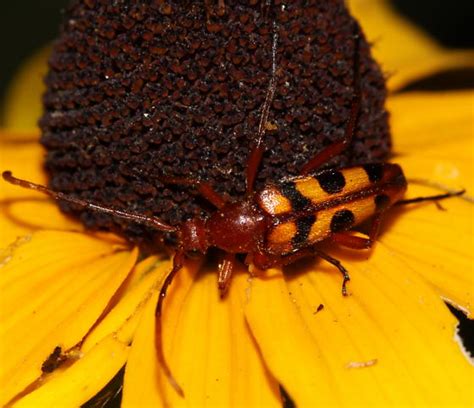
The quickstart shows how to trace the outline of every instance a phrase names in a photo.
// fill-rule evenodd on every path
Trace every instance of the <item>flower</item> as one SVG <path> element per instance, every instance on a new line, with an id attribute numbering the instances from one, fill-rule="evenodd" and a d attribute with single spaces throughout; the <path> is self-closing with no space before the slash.
<path id="1" fill-rule="evenodd" d="M 443 302 L 444 298 L 471 316 L 473 304 L 472 232 L 473 203 L 461 198 L 442 201 L 443 212 L 431 203 L 391 210 L 375 249 L 369 253 L 329 248 L 332 255 L 342 260 L 351 273 L 350 297 L 341 298 L 339 272 L 319 261 L 310 261 L 284 275 L 280 269 L 271 269 L 261 276 L 251 278 L 246 271 L 239 271 L 232 283 L 228 298 L 220 301 L 216 287 L 215 271 L 191 262 L 176 277 L 165 301 L 163 323 L 164 354 L 186 394 L 185 400 L 178 396 L 163 376 L 155 358 L 154 337 L 154 310 L 160 286 L 171 264 L 168 259 L 156 256 L 139 261 L 138 251 L 113 234 L 87 234 L 82 225 L 60 213 L 55 204 L 39 194 L 1 183 L 0 246 L 4 248 L 0 261 L 0 404 L 31 406 L 79 406 L 97 393 L 126 363 L 122 406 L 228 406 L 281 406 L 280 384 L 298 406 L 337 405 L 448 405 L 471 406 L 473 369 L 454 340 L 456 321 Z M 373 50 L 387 72 L 394 72 L 389 82 L 392 92 L 388 105 L 392 115 L 395 161 L 401 164 L 409 179 L 429 180 L 455 189 L 466 188 L 468 196 L 473 192 L 471 91 L 441 92 L 396 92 L 406 84 L 429 73 L 466 63 L 473 53 L 454 53 L 445 51 L 392 13 L 384 1 L 354 1 L 350 4 L 370 38 L 380 38 Z M 1 168 L 45 185 L 47 179 L 41 167 L 42 151 L 34 134 L 6 130 L 0 136 Z M 49 374 L 42 373 L 41 366 L 47 360 L 54 369 L 55 357 L 48 358 L 58 345 L 65 353 L 66 361 Z M 409 186 L 408 197 L 432 194 L 434 189 L 414 183 Z M 15 106 L 29 106 L 21 97 L 22 90 L 32 87 L 23 83 L 8 105 L 13 113 Z M 10 116 L 9 126 L 28 123 L 26 112 L 18 116 Z M 410 49 L 398 50 L 399 43 L 410 44 Z"/>

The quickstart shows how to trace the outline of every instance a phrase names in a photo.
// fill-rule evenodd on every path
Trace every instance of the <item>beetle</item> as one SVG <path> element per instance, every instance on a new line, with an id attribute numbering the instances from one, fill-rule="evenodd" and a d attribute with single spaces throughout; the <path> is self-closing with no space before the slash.
<path id="1" fill-rule="evenodd" d="M 157 355 L 166 376 L 179 394 L 185 395 L 173 377 L 164 357 L 161 339 L 161 319 L 163 302 L 168 288 L 177 272 L 182 268 L 187 255 L 206 254 L 211 246 L 222 250 L 224 255 L 218 269 L 218 287 L 223 297 L 229 286 L 237 255 L 245 254 L 245 262 L 264 270 L 274 266 L 291 264 L 301 257 L 317 256 L 334 265 L 343 275 L 342 294 L 347 295 L 346 285 L 350 278 L 348 272 L 339 261 L 317 248 L 318 243 L 327 240 L 355 249 L 369 249 L 376 240 L 383 215 L 392 206 L 428 200 L 437 200 L 458 195 L 464 192 L 442 194 L 435 196 L 403 200 L 407 183 L 400 165 L 389 163 L 370 163 L 352 167 L 317 170 L 346 149 L 351 143 L 356 125 L 361 102 L 359 59 L 359 36 L 355 34 L 353 93 L 350 112 L 343 138 L 329 145 L 313 156 L 303 167 L 299 176 L 268 184 L 256 192 L 254 188 L 257 172 L 265 150 L 263 141 L 270 109 L 276 89 L 276 58 L 278 37 L 274 24 L 272 48 L 272 73 L 262 110 L 256 138 L 247 160 L 246 181 L 246 194 L 241 200 L 228 201 L 214 190 L 210 182 L 162 176 L 165 183 L 193 186 L 201 196 L 215 206 L 216 210 L 207 217 L 197 217 L 189 219 L 178 226 L 169 225 L 156 217 L 116 209 L 73 197 L 37 184 L 14 177 L 10 171 L 3 172 L 3 178 L 12 184 L 42 192 L 58 200 L 75 204 L 84 209 L 106 213 L 143 224 L 161 232 L 175 234 L 178 243 L 173 260 L 173 267 L 165 279 L 160 292 L 156 308 L 156 343 Z M 352 228 L 371 218 L 372 222 L 368 236 L 364 238 L 350 234 Z"/>

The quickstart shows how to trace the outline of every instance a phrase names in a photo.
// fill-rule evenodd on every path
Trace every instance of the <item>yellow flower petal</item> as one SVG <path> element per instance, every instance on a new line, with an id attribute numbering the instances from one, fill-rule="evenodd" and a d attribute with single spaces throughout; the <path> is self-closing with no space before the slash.
<path id="1" fill-rule="evenodd" d="M 79 231 L 85 230 L 83 225 L 72 217 L 67 216 L 60 211 L 56 203 L 42 194 L 12 185 L 0 178 L 0 248 L 4 248 L 19 237 L 41 229 Z M 0 132 L 0 172 L 11 170 L 16 175 L 22 178 L 42 184 L 47 184 L 47 177 L 42 164 L 44 152 L 37 139 L 37 135 L 25 133 L 5 132 Z"/>
<path id="2" fill-rule="evenodd" d="M 49 199 L 32 197 L 30 198 L 20 198 L 0 201 L 0 249 L 6 247 L 20 237 L 41 229 L 54 230 L 81 231 L 85 229 L 82 224 L 72 218 L 67 216 L 60 211 L 56 203 Z"/>
<path id="3" fill-rule="evenodd" d="M 459 141 L 455 140 L 451 142 L 443 143 L 442 148 L 426 148 L 425 151 L 406 156 L 397 157 L 396 161 L 401 164 L 409 180 L 413 180 L 412 184 L 421 183 L 429 184 L 453 190 L 467 189 L 467 195 L 473 196 L 474 190 L 474 169 L 472 155 L 474 148 L 474 141 L 463 139 Z M 428 195 L 439 194 L 440 191 L 432 190 L 415 193 L 409 193 L 413 196 L 421 194 Z"/>
<path id="4" fill-rule="evenodd" d="M 474 238 L 474 204 L 460 197 L 455 197 L 440 202 L 441 210 L 433 203 L 423 203 L 393 210 L 390 219 L 385 223 L 387 232 L 381 235 L 380 240 L 407 260 L 413 268 L 425 279 L 436 287 L 439 294 L 446 298 L 472 315 L 474 304 L 474 261 L 473 256 Z M 474 170 L 472 164 L 472 155 L 466 145 L 466 140 L 443 143 L 443 148 L 432 148 L 411 156 L 401 156 L 398 160 L 409 179 L 421 179 L 440 184 L 454 190 L 466 187 L 468 196 L 474 191 Z M 411 183 L 407 193 L 407 197 L 427 196 L 441 193 L 437 190 Z"/>
<path id="5" fill-rule="evenodd" d="M 157 285 L 169 271 L 171 267 L 170 261 L 159 260 L 155 255 L 139 263 L 135 268 L 128 280 L 126 288 L 120 297 L 119 301 L 110 311 L 100 323 L 89 333 L 80 350 L 86 352 L 97 344 L 104 338 L 111 333 L 117 333 L 123 343 L 131 342 L 142 311 L 151 295 L 153 287 Z"/>
<path id="6" fill-rule="evenodd" d="M 130 343 L 144 307 L 152 293 L 151 288 L 157 285 L 170 270 L 170 261 L 165 262 L 153 256 L 137 264 L 125 283 L 115 297 L 120 299 L 116 305 L 107 313 L 105 317 L 87 336 L 78 353 L 81 357 L 70 366 L 60 367 L 50 374 L 42 378 L 41 386 L 31 393 L 20 399 L 14 406 L 23 407 L 52 406 L 58 405 L 65 406 L 78 406 L 86 402 L 105 386 L 126 362 Z"/>
<path id="7" fill-rule="evenodd" d="M 17 73 L 9 88 L 4 102 L 2 106 L 1 124 L 5 127 L 14 130 L 31 130 L 37 128 L 37 123 L 43 111 L 41 97 L 45 88 L 43 83 L 43 79 L 47 71 L 47 58 L 49 57 L 50 49 L 44 48 L 28 59 Z"/>
<path id="8" fill-rule="evenodd" d="M 392 119 L 396 156 L 394 160 L 401 164 L 408 179 L 413 181 L 410 185 L 407 195 L 412 197 L 439 194 L 439 190 L 426 188 L 415 183 L 424 182 L 453 190 L 465 188 L 471 197 L 474 191 L 474 169 L 471 155 L 474 150 L 472 101 L 474 100 L 474 92 L 469 90 L 449 93 L 421 93 L 398 95 L 390 99 L 389 108 L 392 113 Z M 441 211 L 433 204 L 428 203 L 399 210 L 386 234 L 382 235 L 381 240 L 404 256 L 423 277 L 434 285 L 440 294 L 469 313 L 472 313 L 474 292 L 473 258 L 472 260 L 474 205 L 459 198 L 442 201 L 441 205 L 448 211 Z"/>
<path id="9" fill-rule="evenodd" d="M 425 203 L 400 209 L 392 216 L 396 217 L 390 225 L 387 231 L 379 238 L 384 244 L 407 262 L 414 271 L 420 275 L 428 282 L 433 284 L 439 294 L 467 312 L 472 316 L 474 309 L 474 262 L 472 249 L 474 245 L 474 230 L 472 221 L 474 217 L 474 205 L 459 198 L 453 198 L 440 203 L 446 211 L 439 210 L 433 203 Z M 411 187 L 411 196 L 425 196 L 429 194 L 434 194 L 432 190 Z"/>
<path id="10" fill-rule="evenodd" d="M 47 176 L 43 166 L 44 151 L 36 138 L 27 141 L 21 140 L 14 140 L 17 135 L 20 139 L 23 134 L 0 132 L 0 171 L 10 170 L 17 176 L 43 185 L 47 184 Z M 44 197 L 44 195 L 12 185 L 0 178 L 0 199 L 24 197 Z"/>
<path id="11" fill-rule="evenodd" d="M 36 390 L 20 399 L 12 406 L 16 408 L 59 407 L 79 407 L 95 395 L 97 391 L 103 388 L 108 382 L 120 369 L 125 364 L 129 349 L 127 345 L 119 341 L 111 335 L 104 339 L 87 353 L 69 367 L 57 370 L 48 376 L 47 382 Z"/>
<path id="12" fill-rule="evenodd" d="M 150 300 L 135 337 L 125 375 L 123 402 L 123 407 L 150 406 L 237 406 L 281 406 L 277 385 L 266 373 L 252 340 L 244 324 L 237 287 L 231 289 L 227 299 L 220 302 L 217 288 L 216 275 L 203 270 L 193 283 L 194 272 L 187 269 L 180 272 L 172 286 L 164 305 L 164 331 L 163 335 L 165 354 L 176 378 L 185 391 L 185 399 L 180 398 L 163 377 L 155 357 L 154 334 L 155 321 L 154 312 L 158 293 Z M 233 281 L 246 280 L 246 274 L 239 274 Z"/>
<path id="13" fill-rule="evenodd" d="M 370 42 L 374 43 L 372 52 L 376 60 L 382 65 L 382 69 L 389 74 L 388 81 L 388 87 L 393 90 L 400 89 L 405 85 L 416 80 L 441 71 L 462 67 L 474 67 L 474 51 L 456 51 L 444 49 L 420 29 L 415 26 L 402 17 L 392 8 L 388 0 L 349 0 L 348 4 L 351 11 L 359 21 Z"/>
<path id="14" fill-rule="evenodd" d="M 395 95 L 388 99 L 388 109 L 391 113 L 391 125 L 395 152 L 405 154 L 416 154 L 430 148 L 437 148 L 439 153 L 443 154 L 444 144 L 463 139 L 470 144 L 471 150 L 456 152 L 462 155 L 470 154 L 472 159 L 474 107 L 474 90 L 460 91 L 416 93 L 410 93 Z"/>
<path id="15" fill-rule="evenodd" d="M 331 377 L 327 375 L 326 363 L 321 352 L 314 343 L 288 294 L 288 289 L 279 270 L 274 269 L 265 271 L 265 279 L 253 279 L 249 287 L 244 281 L 239 290 L 248 296 L 245 312 L 247 320 L 264 359 L 270 371 L 285 388 L 299 406 L 327 406 L 331 403 L 337 402 L 337 395 L 335 386 Z M 321 337 L 329 335 L 333 333 L 321 333 Z M 313 311 L 319 305 L 315 303 Z"/>
<path id="16" fill-rule="evenodd" d="M 130 272 L 137 256 L 137 251 L 128 252 L 124 246 L 105 239 L 100 240 L 83 234 L 44 231 L 36 233 L 5 253 L 0 264 L 1 269 L 0 280 L 0 365 L 0 405 L 4 404 L 41 376 L 41 365 L 58 345 L 64 350 L 68 350 L 77 344 L 85 335 L 104 310 L 113 295 Z"/>
<path id="17" fill-rule="evenodd" d="M 156 356 L 155 341 L 155 309 L 158 297 L 158 290 L 154 290 L 148 301 L 135 334 L 129 359 L 126 367 L 124 381 L 124 389 L 122 401 L 122 407 L 148 406 L 163 406 L 162 396 L 163 392 L 160 383 L 162 377 Z M 166 322 L 176 318 L 175 308 L 179 310 L 179 305 L 183 302 L 193 283 L 193 279 L 197 272 L 198 264 L 188 264 L 175 278 L 173 283 L 168 291 L 166 301 L 164 305 L 164 313 L 163 328 L 166 329 Z M 168 363 L 170 359 L 168 349 L 164 349 Z M 168 342 L 166 331 L 163 337 L 165 346 Z"/>
<path id="18" fill-rule="evenodd" d="M 474 402 L 471 390 L 473 370 L 454 341 L 455 320 L 442 301 L 419 277 L 411 265 L 403 260 L 394 249 L 390 249 L 379 243 L 370 257 L 364 253 L 351 254 L 346 251 L 331 249 L 330 253 L 342 261 L 351 273 L 350 296 L 344 298 L 341 294 L 341 276 L 332 266 L 318 261 L 313 272 L 308 264 L 302 269 L 288 271 L 284 278 L 279 270 L 266 271 L 263 278 L 253 279 L 249 289 L 249 301 L 245 310 L 248 322 L 270 370 L 280 381 L 298 406 L 470 406 Z M 325 307 L 318 312 L 319 304 Z"/>
<path id="19" fill-rule="evenodd" d="M 155 325 L 154 312 L 158 296 L 158 292 L 154 291 L 152 296 L 149 298 L 133 340 L 133 347 L 127 363 L 124 380 L 124 387 L 122 401 L 122 408 L 130 407 L 149 406 L 158 407 L 162 405 L 160 397 L 162 392 L 158 389 L 159 367 L 156 360 L 156 352 L 154 340 Z"/>

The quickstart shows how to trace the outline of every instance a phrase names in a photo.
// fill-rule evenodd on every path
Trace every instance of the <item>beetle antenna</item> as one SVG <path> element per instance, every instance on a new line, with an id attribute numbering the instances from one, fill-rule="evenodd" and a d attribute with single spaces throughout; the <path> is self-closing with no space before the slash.
<path id="1" fill-rule="evenodd" d="M 74 204 L 84 209 L 90 210 L 103 213 L 110 214 L 116 217 L 133 221 L 164 232 L 177 232 L 178 228 L 165 223 L 156 217 L 152 216 L 147 216 L 142 214 L 120 210 L 109 207 L 96 204 L 60 192 L 56 192 L 42 185 L 14 177 L 10 171 L 5 171 L 1 174 L 4 180 L 14 185 L 20 186 L 20 187 L 37 191 L 47 195 L 58 201 L 62 201 Z"/>
<path id="2" fill-rule="evenodd" d="M 459 189 L 453 188 L 441 183 L 432 181 L 428 179 L 422 178 L 407 178 L 408 184 L 416 184 L 432 188 L 443 191 L 446 193 L 450 193 L 453 194 L 459 192 Z M 464 193 L 461 197 L 462 199 L 471 203 L 474 203 L 474 196 Z"/>
<path id="3" fill-rule="evenodd" d="M 266 130 L 270 108 L 273 101 L 276 88 L 276 59 L 278 39 L 278 34 L 275 20 L 273 21 L 272 54 L 272 72 L 270 81 L 263 106 L 258 129 L 256 141 L 250 153 L 247 164 L 247 184 L 246 189 L 247 195 L 252 193 L 257 171 L 261 161 L 264 152 L 263 139 Z"/>
<path id="4" fill-rule="evenodd" d="M 440 200 L 448 198 L 457 196 L 461 196 L 465 193 L 465 189 L 455 192 L 451 192 L 443 194 L 422 197 L 418 197 L 410 199 L 401 200 L 397 202 L 394 204 L 395 206 L 404 205 L 422 202 L 427 201 L 434 201 L 436 202 Z"/>
<path id="5" fill-rule="evenodd" d="M 170 273 L 166 277 L 160 290 L 160 291 L 155 311 L 155 347 L 159 364 L 170 384 L 180 396 L 184 398 L 184 392 L 172 374 L 171 370 L 166 361 L 163 348 L 162 333 L 162 316 L 163 302 L 166 296 L 166 293 L 168 288 L 176 274 L 183 266 L 184 262 L 184 251 L 182 248 L 178 248 L 173 259 L 173 267 Z"/>

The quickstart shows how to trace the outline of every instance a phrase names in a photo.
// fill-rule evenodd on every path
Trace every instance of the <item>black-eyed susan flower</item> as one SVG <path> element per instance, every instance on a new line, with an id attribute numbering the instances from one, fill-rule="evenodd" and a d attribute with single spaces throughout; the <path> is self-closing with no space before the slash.
<path id="1" fill-rule="evenodd" d="M 340 293 L 341 278 L 336 270 L 316 260 L 303 263 L 284 272 L 274 268 L 254 278 L 242 269 L 234 278 L 227 299 L 221 300 L 216 289 L 216 274 L 210 265 L 190 262 L 177 276 L 166 299 L 163 320 L 164 354 L 185 393 L 185 399 L 176 394 L 158 366 L 154 341 L 154 309 L 163 278 L 171 264 L 164 254 L 143 258 L 125 240 L 109 233 L 88 233 L 82 224 L 60 213 L 55 204 L 37 193 L 1 183 L 0 245 L 4 248 L 0 260 L 0 404 L 18 406 L 79 406 L 92 397 L 125 365 L 122 406 L 282 406 L 281 385 L 298 406 L 425 405 L 472 406 L 473 368 L 455 340 L 456 321 L 445 306 L 443 298 L 471 316 L 473 295 L 472 230 L 472 203 L 459 198 L 442 202 L 443 212 L 432 203 L 397 209 L 388 217 L 376 248 L 369 253 L 328 248 L 329 253 L 340 259 L 351 272 L 350 296 L 343 298 Z M 374 53 L 385 71 L 391 73 L 389 84 L 392 94 L 388 101 L 392 127 L 394 160 L 402 165 L 409 179 L 421 179 L 455 190 L 463 188 L 472 193 L 472 91 L 417 93 L 396 93 L 397 89 L 428 73 L 468 63 L 473 54 L 447 52 L 394 15 L 383 1 L 354 1 L 350 4 L 370 38 L 378 38 Z M 1 169 L 9 169 L 24 178 L 47 185 L 47 176 L 42 167 L 44 154 L 34 134 L 9 131 L 7 127 L 1 134 Z M 29 123 L 28 103 L 21 99 L 22 89 L 32 89 L 27 79 L 7 103 L 12 114 L 6 117 L 10 129 Z M 431 195 L 434 189 L 411 183 L 407 196 Z M 76 169 L 77 156 L 63 156 L 58 167 Z M 65 92 L 50 96 L 48 104 L 60 104 Z M 61 127 L 61 116 L 49 117 L 49 127 Z M 179 84 L 171 83 L 168 92 L 179 91 Z M 47 144 L 60 143 L 51 132 Z M 68 65 L 67 57 L 54 63 Z M 139 92 L 144 84 L 131 85 Z M 76 186 L 87 181 L 75 179 Z"/>

